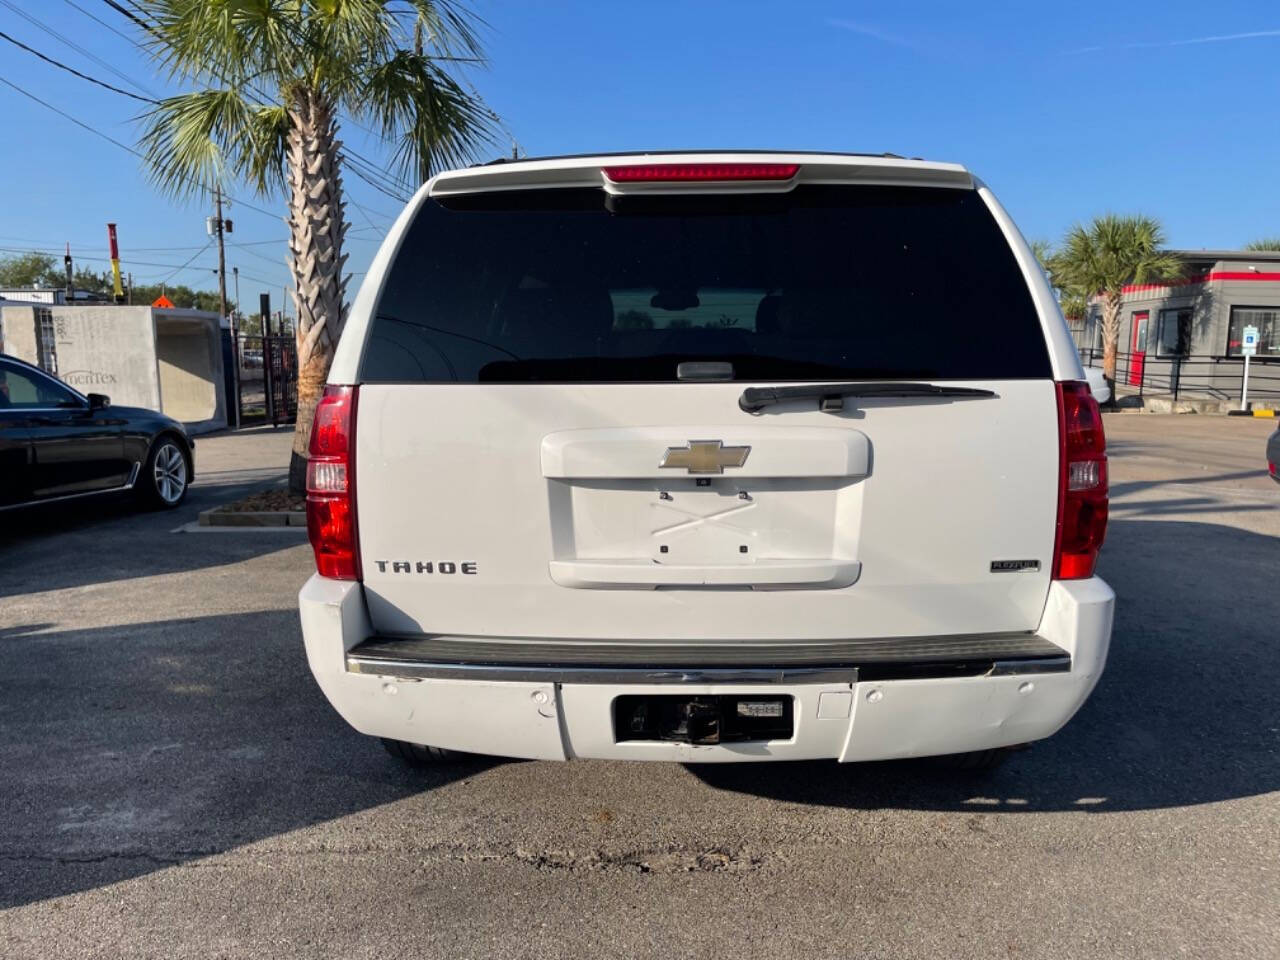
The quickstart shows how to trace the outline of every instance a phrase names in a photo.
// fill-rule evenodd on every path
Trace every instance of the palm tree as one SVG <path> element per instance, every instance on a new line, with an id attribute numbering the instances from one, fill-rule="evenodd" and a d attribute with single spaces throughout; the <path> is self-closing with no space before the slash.
<path id="1" fill-rule="evenodd" d="M 1054 253 L 1051 243 L 1043 239 L 1037 239 L 1030 242 L 1032 252 L 1040 264 L 1056 294 L 1061 311 L 1067 320 L 1078 320 L 1083 318 L 1087 312 L 1089 295 L 1087 291 L 1069 287 L 1064 279 L 1054 273 Z"/>
<path id="2" fill-rule="evenodd" d="M 297 311 L 298 413 L 290 467 L 290 488 L 302 493 L 311 423 L 347 314 L 344 238 L 347 229 L 342 184 L 343 146 L 338 136 L 341 115 L 369 124 L 394 147 L 393 162 L 400 175 L 422 182 L 440 168 L 472 162 L 482 147 L 493 142 L 494 115 L 457 73 L 483 59 L 474 15 L 447 0 L 291 0 L 139 0 L 149 20 L 147 45 L 173 78 L 196 89 L 165 99 L 145 117 L 141 143 L 152 179 L 172 196 L 207 195 L 231 181 L 245 181 L 261 196 L 288 195 L 289 257 Z"/>
<path id="3" fill-rule="evenodd" d="M 1243 249 L 1246 251 L 1269 252 L 1280 252 L 1280 237 L 1266 237 L 1251 242 L 1245 245 Z"/>
<path id="4" fill-rule="evenodd" d="M 1078 224 L 1068 231 L 1061 247 L 1050 259 L 1050 269 L 1056 284 L 1078 296 L 1097 293 L 1102 297 L 1103 371 L 1110 385 L 1114 384 L 1124 286 L 1133 283 L 1173 282 L 1183 274 L 1184 265 L 1179 257 L 1161 249 L 1164 242 L 1162 227 L 1157 220 L 1144 216 L 1121 216 L 1109 214 L 1095 218 L 1088 227 Z"/>

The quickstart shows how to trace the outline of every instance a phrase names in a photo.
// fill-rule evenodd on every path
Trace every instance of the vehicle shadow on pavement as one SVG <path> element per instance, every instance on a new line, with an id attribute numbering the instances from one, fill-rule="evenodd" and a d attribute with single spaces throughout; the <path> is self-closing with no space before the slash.
<path id="1" fill-rule="evenodd" d="M 92 629 L 50 630 L 35 622 L 5 628 L 0 644 L 0 909 L 115 883 L 422 794 L 495 768 L 503 761 L 482 759 L 422 772 L 402 767 L 339 719 L 321 695 L 306 665 L 295 609 L 182 618 Z M 1109 666 L 1093 697 L 1060 734 L 1013 756 L 1004 767 L 986 776 L 957 776 L 920 761 L 841 766 L 834 763 L 693 765 L 688 768 L 707 787 L 793 803 L 845 808 L 1001 812 L 1141 810 L 1230 800 L 1280 790 L 1275 744 L 1280 682 L 1280 600 L 1273 582 L 1279 539 L 1203 522 L 1122 520 L 1113 524 L 1102 570 L 1120 595 Z M 537 780 L 563 785 L 566 769 L 551 764 L 520 766 Z M 629 775 L 639 785 L 658 774 L 641 764 Z"/>
<path id="2" fill-rule="evenodd" d="M 304 534 L 275 530 L 222 533 L 170 534 L 174 528 L 197 519 L 199 511 L 237 499 L 265 485 L 260 482 L 219 487 L 194 486 L 181 507 L 162 511 L 142 509 L 129 496 L 109 496 L 31 507 L 0 514 L 0 598 L 162 574 L 184 572 L 247 559 L 307 543 Z"/>
<path id="3" fill-rule="evenodd" d="M 1053 737 L 1013 754 L 1002 767 L 986 774 L 953 774 L 926 760 L 837 766 L 829 763 L 719 765 L 690 765 L 689 770 L 710 786 L 796 803 L 870 809 L 1114 812 L 1210 803 L 1280 790 L 1280 755 L 1275 750 L 1280 717 L 1280 595 L 1275 579 L 1280 567 L 1280 539 L 1216 524 L 1176 521 L 1118 520 L 1111 525 L 1099 572 L 1118 592 L 1116 620 L 1106 673 L 1080 713 Z"/>
<path id="4" fill-rule="evenodd" d="M 372 741 L 348 728 L 325 701 L 306 666 L 295 609 L 182 619 L 106 628 L 39 632 L 40 624 L 4 630 L 0 644 L 0 909 L 109 884 L 378 806 L 477 774 L 500 761 L 479 759 L 435 770 L 415 771 L 390 759 Z"/>
<path id="5" fill-rule="evenodd" d="M 1262 469 L 1252 469 L 1211 475 L 1191 474 L 1183 478 L 1134 481 L 1112 484 L 1109 490 L 1109 496 L 1114 500 L 1141 491 L 1157 488 L 1185 489 L 1194 493 L 1197 486 L 1203 484 L 1224 484 L 1234 481 L 1264 478 L 1266 474 L 1265 463 Z M 1246 487 L 1240 487 L 1242 493 L 1262 496 L 1272 491 L 1256 490 Z"/>

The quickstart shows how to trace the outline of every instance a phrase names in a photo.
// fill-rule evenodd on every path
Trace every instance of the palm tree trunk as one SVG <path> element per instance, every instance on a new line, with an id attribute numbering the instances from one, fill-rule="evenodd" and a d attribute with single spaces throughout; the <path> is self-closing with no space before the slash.
<path id="1" fill-rule="evenodd" d="M 295 289 L 298 378 L 297 418 L 289 471 L 289 487 L 294 493 L 305 494 L 305 474 L 309 439 L 315 412 L 346 317 L 345 278 L 342 273 L 347 258 L 341 251 L 347 227 L 339 166 L 340 143 L 336 138 L 335 111 L 330 103 L 310 91 L 296 92 L 289 107 L 291 124 L 288 139 L 290 253 Z"/>
<path id="2" fill-rule="evenodd" d="M 1115 383 L 1120 324 L 1121 298 L 1109 292 L 1104 294 L 1102 312 L 1103 358 L 1103 373 L 1114 399 L 1115 395 Z"/>

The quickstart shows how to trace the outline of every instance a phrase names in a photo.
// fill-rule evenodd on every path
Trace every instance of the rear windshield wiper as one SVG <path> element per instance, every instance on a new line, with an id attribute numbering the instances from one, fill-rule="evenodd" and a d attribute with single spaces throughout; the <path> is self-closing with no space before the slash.
<path id="1" fill-rule="evenodd" d="M 842 410 L 844 397 L 875 398 L 987 398 L 997 396 L 993 391 L 975 388 L 943 386 L 919 382 L 882 382 L 876 383 L 811 384 L 775 387 L 747 387 L 739 397 L 739 406 L 745 412 L 756 413 L 768 406 L 792 400 L 813 398 L 818 400 L 820 409 L 824 411 Z"/>

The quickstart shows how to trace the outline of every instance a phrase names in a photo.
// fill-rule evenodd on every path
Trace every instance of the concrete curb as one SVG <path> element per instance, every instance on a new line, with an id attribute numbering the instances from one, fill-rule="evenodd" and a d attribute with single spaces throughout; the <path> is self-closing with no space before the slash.
<path id="1" fill-rule="evenodd" d="M 1103 413 L 1154 414 L 1192 414 L 1273 417 L 1280 417 L 1280 412 L 1269 408 L 1273 401 L 1261 401 L 1265 405 L 1244 412 L 1232 406 L 1232 401 L 1201 399 L 1174 399 L 1168 396 L 1150 395 L 1141 398 L 1136 395 L 1126 395 L 1115 402 L 1102 406 Z"/>
<path id="2" fill-rule="evenodd" d="M 228 511 L 221 508 L 212 508 L 198 513 L 198 524 L 202 526 L 247 527 L 281 526 L 306 527 L 306 513 L 301 511 Z"/>

